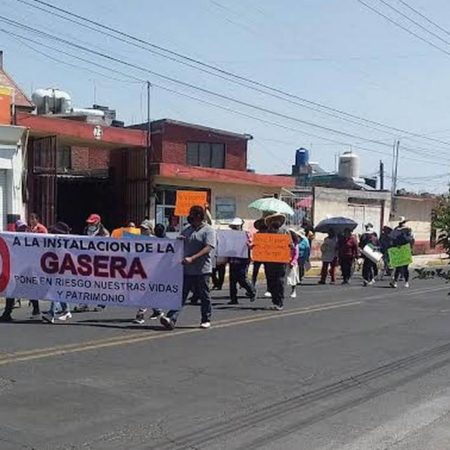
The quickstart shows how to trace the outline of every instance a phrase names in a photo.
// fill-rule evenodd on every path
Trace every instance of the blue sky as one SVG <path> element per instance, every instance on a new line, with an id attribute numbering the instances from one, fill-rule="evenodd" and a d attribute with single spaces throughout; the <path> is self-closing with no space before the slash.
<path id="1" fill-rule="evenodd" d="M 51 3 L 125 31 L 141 38 L 319 103 L 363 117 L 450 143 L 449 99 L 450 57 L 402 31 L 367 9 L 356 0 L 167 0 L 163 2 L 151 0 L 112 0 L 80 1 L 56 0 Z M 400 186 L 411 190 L 441 192 L 446 190 L 450 165 L 450 145 L 405 136 L 400 132 L 380 132 L 291 104 L 194 70 L 35 10 L 14 0 L 0 0 L 1 14 L 69 40 L 167 75 L 276 112 L 294 118 L 288 119 L 252 109 L 159 79 L 155 76 L 113 64 L 117 70 L 259 118 L 255 120 L 153 87 L 151 114 L 153 119 L 167 117 L 254 135 L 250 148 L 250 166 L 261 173 L 289 172 L 296 148 L 302 146 L 311 149 L 313 159 L 327 169 L 334 170 L 336 153 L 351 149 L 360 155 L 363 174 L 375 174 L 380 159 L 384 159 L 389 176 L 391 169 L 391 146 L 395 138 L 401 139 Z M 116 108 L 121 119 L 128 123 L 142 121 L 146 118 L 144 85 L 117 74 L 108 73 L 113 80 L 80 68 L 90 66 L 53 51 L 22 41 L 2 33 L 0 37 L 0 46 L 5 52 L 5 66 L 27 92 L 40 87 L 58 87 L 72 94 L 74 106 L 81 107 L 97 102 Z M 408 0 L 409 4 L 450 31 L 450 4 L 444 0 Z M 112 63 L 56 43 L 58 48 L 102 64 Z M 378 0 L 364 0 L 369 4 L 407 24 Z M 408 24 L 413 29 L 450 52 L 450 45 Z M 298 122 L 306 121 L 353 135 L 344 136 Z M 422 21 L 423 25 L 450 42 L 450 36 Z M 413 13 L 395 0 L 386 0 L 391 4 L 413 17 Z M 75 66 L 58 63 L 39 53 L 39 49 L 50 57 L 60 59 Z M 39 39 L 21 30 L 14 31 L 28 38 Z M 364 140 L 383 141 L 385 147 Z M 274 122 L 291 129 L 281 128 L 266 122 Z M 14 30 L 8 26 L 0 24 L 0 28 Z M 338 141 L 334 144 L 322 138 Z"/>

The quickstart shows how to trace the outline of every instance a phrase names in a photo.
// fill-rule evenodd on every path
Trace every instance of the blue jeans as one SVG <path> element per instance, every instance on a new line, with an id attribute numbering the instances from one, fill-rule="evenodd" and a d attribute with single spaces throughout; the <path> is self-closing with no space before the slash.
<path id="1" fill-rule="evenodd" d="M 69 306 L 67 303 L 63 302 L 51 302 L 49 313 L 52 316 L 50 317 L 55 317 L 56 313 L 57 305 L 59 304 L 61 308 L 63 313 L 69 312 L 70 310 Z"/>
<path id="2" fill-rule="evenodd" d="M 211 302 L 209 282 L 210 280 L 211 274 L 204 274 L 200 275 L 184 275 L 182 305 L 183 307 L 189 294 L 192 291 L 201 304 L 201 323 L 209 322 L 211 317 Z M 182 310 L 170 310 L 167 315 L 172 321 L 176 322 L 179 314 Z"/>

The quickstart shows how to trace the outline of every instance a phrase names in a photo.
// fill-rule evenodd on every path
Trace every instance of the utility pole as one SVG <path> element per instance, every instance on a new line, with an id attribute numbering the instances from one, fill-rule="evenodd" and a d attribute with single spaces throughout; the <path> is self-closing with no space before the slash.
<path id="1" fill-rule="evenodd" d="M 384 190 L 384 164 L 382 160 L 380 160 L 379 166 L 379 170 L 380 186 L 380 190 Z"/>
<path id="2" fill-rule="evenodd" d="M 399 154 L 400 140 L 395 140 L 393 148 L 393 154 L 392 175 L 391 198 L 391 216 L 394 217 L 396 212 L 395 201 L 395 197 L 397 190 L 398 168 Z"/>
<path id="3" fill-rule="evenodd" d="M 147 91 L 147 127 L 146 144 L 145 159 L 144 157 L 145 165 L 145 176 L 147 184 L 147 197 L 146 205 L 149 219 L 153 221 L 155 217 L 154 190 L 154 181 L 153 174 L 151 169 L 153 161 L 152 147 L 151 134 L 151 84 L 148 80 L 146 83 Z"/>

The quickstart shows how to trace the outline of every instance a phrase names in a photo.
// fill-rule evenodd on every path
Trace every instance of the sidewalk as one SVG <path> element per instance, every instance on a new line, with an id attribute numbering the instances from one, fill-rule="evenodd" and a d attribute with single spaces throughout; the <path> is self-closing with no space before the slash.
<path id="1" fill-rule="evenodd" d="M 413 255 L 413 262 L 411 265 L 412 268 L 426 267 L 430 267 L 446 265 L 450 264 L 447 254 L 444 253 L 440 254 Z M 311 269 L 306 273 L 305 277 L 316 277 L 320 275 L 321 266 L 322 264 L 320 260 L 311 260 Z"/>

